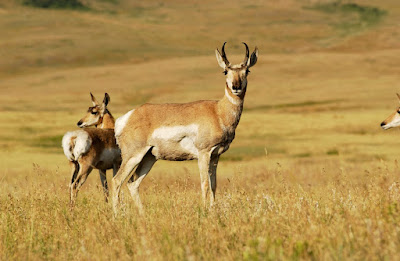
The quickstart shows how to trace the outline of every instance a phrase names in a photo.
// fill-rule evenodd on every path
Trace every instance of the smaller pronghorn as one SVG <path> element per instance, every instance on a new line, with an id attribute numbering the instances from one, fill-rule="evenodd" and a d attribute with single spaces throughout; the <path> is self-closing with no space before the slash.
<path id="1" fill-rule="evenodd" d="M 381 127 L 385 130 L 396 127 L 400 126 L 400 107 L 398 107 L 396 111 L 393 113 L 381 123 Z M 396 93 L 399 100 L 400 103 L 400 95 L 397 93 Z"/>
<path id="2" fill-rule="evenodd" d="M 72 205 L 74 204 L 79 190 L 86 180 L 93 168 L 98 169 L 106 201 L 108 201 L 108 188 L 106 176 L 106 170 L 112 168 L 115 176 L 121 163 L 121 159 L 120 150 L 116 143 L 114 131 L 115 120 L 107 108 L 110 98 L 106 92 L 102 105 L 99 105 L 94 96 L 90 92 L 93 106 L 88 109 L 87 113 L 77 124 L 82 130 L 67 132 L 62 139 L 62 145 L 64 153 L 70 162 L 72 170 L 72 176 L 69 188 L 70 192 L 70 201 Z M 83 127 L 95 126 L 100 128 L 85 128 Z"/>

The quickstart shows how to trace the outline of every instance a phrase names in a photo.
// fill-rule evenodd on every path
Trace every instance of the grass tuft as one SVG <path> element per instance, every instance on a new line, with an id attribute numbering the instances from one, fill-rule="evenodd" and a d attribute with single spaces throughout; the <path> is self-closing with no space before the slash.
<path id="1" fill-rule="evenodd" d="M 327 151 L 326 154 L 329 155 L 339 155 L 339 151 L 336 149 L 331 149 Z"/>

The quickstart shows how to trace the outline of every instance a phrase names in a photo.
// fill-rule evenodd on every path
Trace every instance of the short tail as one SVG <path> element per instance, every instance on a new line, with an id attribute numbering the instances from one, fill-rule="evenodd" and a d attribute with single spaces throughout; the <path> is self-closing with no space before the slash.
<path id="1" fill-rule="evenodd" d="M 118 144 L 118 139 L 121 135 L 123 130 L 127 124 L 131 115 L 134 111 L 134 109 L 132 110 L 120 117 L 116 119 L 115 126 L 114 130 L 115 132 L 115 136 Z"/>
<path id="2" fill-rule="evenodd" d="M 76 130 L 78 131 L 67 132 L 63 137 L 62 141 L 62 145 L 64 153 L 68 159 L 68 160 L 72 161 L 76 161 L 84 154 L 88 152 L 92 143 L 92 140 L 88 134 L 88 133 L 83 130 Z"/>

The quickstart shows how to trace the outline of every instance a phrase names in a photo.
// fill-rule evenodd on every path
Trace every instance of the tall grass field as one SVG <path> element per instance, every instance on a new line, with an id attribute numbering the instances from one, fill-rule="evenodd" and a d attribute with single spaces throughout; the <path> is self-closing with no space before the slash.
<path id="1" fill-rule="evenodd" d="M 400 93 L 400 6 L 397 0 L 347 0 L 210 1 L 55 0 L 0 0 L 0 260 L 357 260 L 400 260 L 400 133 L 398 129 L 382 130 L 379 124 L 399 107 L 396 91 Z M 121 210 L 115 217 L 110 203 L 105 203 L 98 171 L 94 169 L 80 191 L 75 207 L 71 208 L 69 202 L 70 167 L 61 147 L 63 133 L 77 129 L 76 124 L 91 106 L 90 91 L 100 100 L 106 91 L 111 98 L 108 108 L 115 118 L 145 103 L 181 103 L 199 100 L 217 100 L 224 96 L 225 78 L 213 52 L 225 42 L 228 58 L 233 63 L 242 62 L 245 52 L 242 42 L 259 49 L 259 59 L 249 75 L 243 114 L 231 147 L 221 158 L 218 168 L 216 205 L 211 208 L 203 206 L 197 161 L 177 162 L 158 161 L 141 186 L 140 191 L 146 214 L 140 216 L 127 189 L 122 187 Z M 107 178 L 110 184 L 112 173 L 109 169 Z"/>

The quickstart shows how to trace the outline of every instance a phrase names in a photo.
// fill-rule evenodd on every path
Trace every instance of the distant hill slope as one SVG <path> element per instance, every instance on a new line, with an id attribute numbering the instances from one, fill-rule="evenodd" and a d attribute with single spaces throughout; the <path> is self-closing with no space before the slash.
<path id="1" fill-rule="evenodd" d="M 83 10 L 37 8 L 0 0 L 0 56 L 0 78 L 47 68 L 86 66 L 150 61 L 174 57 L 207 55 L 224 41 L 229 41 L 229 53 L 242 54 L 241 42 L 245 41 L 252 45 L 256 44 L 266 53 L 298 53 L 319 51 L 354 52 L 399 48 L 400 38 L 400 30 L 397 23 L 400 11 L 396 0 L 376 1 L 345 1 L 354 5 L 353 9 L 329 8 L 331 1 L 300 1 L 290 0 L 253 4 L 241 1 L 232 1 L 227 5 L 225 1 L 205 1 L 190 3 L 178 0 L 174 0 L 166 2 L 153 0 L 140 2 L 124 0 L 89 0 L 81 1 L 88 8 Z M 377 13 L 382 15 L 376 19 Z"/>

